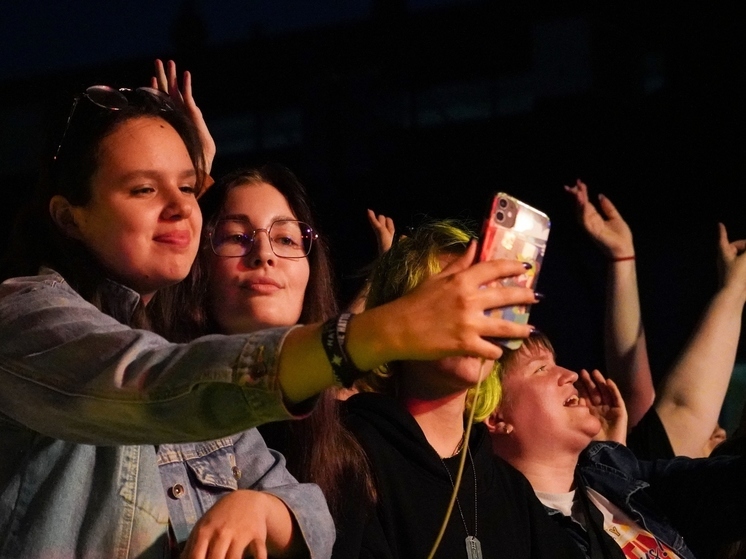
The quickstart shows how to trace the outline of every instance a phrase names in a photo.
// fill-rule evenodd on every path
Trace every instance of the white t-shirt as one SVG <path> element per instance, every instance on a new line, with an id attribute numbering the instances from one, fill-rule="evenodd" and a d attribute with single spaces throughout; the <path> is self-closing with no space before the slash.
<path id="1" fill-rule="evenodd" d="M 679 559 L 678 555 L 669 547 L 658 539 L 650 532 L 629 517 L 621 510 L 596 491 L 588 488 L 588 497 L 603 515 L 604 530 L 619 546 L 628 559 Z M 570 517 L 585 528 L 586 522 L 580 503 L 575 501 L 575 491 L 564 493 L 549 493 L 537 491 L 536 495 L 545 506 L 558 510 L 563 514 Z"/>

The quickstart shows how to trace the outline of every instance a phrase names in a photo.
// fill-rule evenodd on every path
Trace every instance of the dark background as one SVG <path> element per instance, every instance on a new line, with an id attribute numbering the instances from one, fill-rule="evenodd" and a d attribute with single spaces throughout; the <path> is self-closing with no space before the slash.
<path id="1" fill-rule="evenodd" d="M 193 71 L 195 96 L 218 143 L 215 176 L 237 166 L 276 160 L 290 166 L 308 187 L 333 251 L 343 301 L 359 288 L 362 269 L 375 255 L 375 242 L 366 220 L 366 207 L 393 217 L 398 226 L 415 225 L 423 215 L 480 220 L 491 193 L 502 189 L 548 213 L 554 223 L 538 288 L 547 298 L 534 308 L 532 322 L 554 340 L 562 362 L 572 368 L 601 367 L 605 261 L 575 223 L 571 204 L 562 187 L 579 177 L 614 201 L 634 230 L 643 312 L 654 375 L 660 377 L 678 353 L 716 287 L 716 222 L 724 222 L 733 238 L 746 238 L 743 156 L 743 29 L 735 10 L 727 5 L 694 9 L 636 8 L 613 1 L 592 9 L 569 3 L 550 8 L 506 7 L 494 1 L 204 2 L 178 0 L 171 2 L 35 2 L 2 24 L 0 83 L 0 171 L 4 191 L 0 238 L 8 236 L 11 216 L 32 188 L 50 107 L 65 115 L 74 93 L 93 83 L 127 86 L 145 85 L 155 57 L 176 59 L 179 68 Z"/>

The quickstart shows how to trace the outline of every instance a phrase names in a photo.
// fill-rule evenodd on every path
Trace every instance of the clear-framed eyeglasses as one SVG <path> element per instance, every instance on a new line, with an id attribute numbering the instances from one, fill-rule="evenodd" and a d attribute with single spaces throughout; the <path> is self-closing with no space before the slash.
<path id="1" fill-rule="evenodd" d="M 256 236 L 260 232 L 266 233 L 269 240 L 270 248 L 275 255 L 282 258 L 304 258 L 310 253 L 314 240 L 319 237 L 308 224 L 297 220 L 277 220 L 272 223 L 269 228 L 261 228 L 253 229 L 248 221 L 239 219 L 224 219 L 217 222 L 213 230 L 208 234 L 212 251 L 217 255 L 223 257 L 240 257 L 246 255 L 252 250 Z"/>

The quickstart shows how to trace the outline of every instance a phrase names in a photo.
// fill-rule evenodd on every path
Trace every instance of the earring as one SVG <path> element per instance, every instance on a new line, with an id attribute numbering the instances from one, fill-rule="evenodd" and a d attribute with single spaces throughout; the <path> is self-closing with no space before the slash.
<path id="1" fill-rule="evenodd" d="M 513 431 L 513 426 L 510 424 L 504 424 L 502 427 L 501 431 L 507 435 L 511 434 Z"/>

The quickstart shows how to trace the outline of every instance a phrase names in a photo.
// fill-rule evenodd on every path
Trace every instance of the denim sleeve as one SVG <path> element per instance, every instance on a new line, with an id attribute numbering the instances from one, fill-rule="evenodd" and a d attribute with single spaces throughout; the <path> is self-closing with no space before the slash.
<path id="1" fill-rule="evenodd" d="M 8 419 L 47 436 L 87 444 L 101 445 L 178 443 L 218 438 L 242 431 L 265 422 L 293 417 L 284 404 L 277 377 L 278 355 L 288 328 L 281 328 L 234 336 L 207 336 L 186 344 L 172 344 L 151 332 L 129 328 L 101 312 L 84 300 L 55 274 L 9 280 L 0 285 L 0 412 Z"/>
<path id="2" fill-rule="evenodd" d="M 313 559 L 326 559 L 330 557 L 335 539 L 335 527 L 324 496 L 317 485 L 309 483 L 299 483 L 286 468 L 284 455 L 267 447 L 262 437 L 255 428 L 235 438 L 234 443 L 237 462 L 241 466 L 242 474 L 239 484 L 239 488 L 258 490 L 271 494 L 279 498 L 288 508 L 297 522 L 300 532 Z"/>

